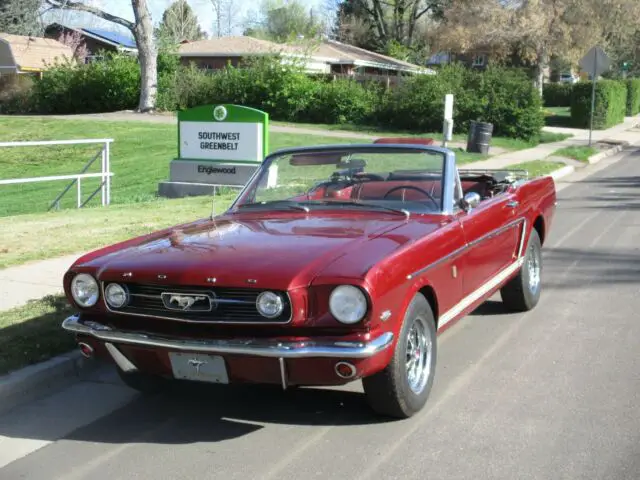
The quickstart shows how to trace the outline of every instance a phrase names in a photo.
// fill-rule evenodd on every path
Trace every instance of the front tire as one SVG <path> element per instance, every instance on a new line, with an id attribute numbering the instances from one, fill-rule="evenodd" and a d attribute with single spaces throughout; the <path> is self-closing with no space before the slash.
<path id="1" fill-rule="evenodd" d="M 517 312 L 525 312 L 533 309 L 539 301 L 541 293 L 542 267 L 541 240 L 537 231 L 534 227 L 531 232 L 523 264 L 517 276 L 512 279 L 500 290 L 502 299 L 505 306 L 510 310 Z"/>
<path id="2" fill-rule="evenodd" d="M 429 303 L 422 294 L 417 294 L 412 301 L 405 315 L 392 359 L 384 370 L 362 380 L 367 399 L 372 409 L 379 414 L 399 418 L 409 418 L 422 409 L 428 399 L 434 379 L 437 353 L 436 326 L 434 315 Z"/>

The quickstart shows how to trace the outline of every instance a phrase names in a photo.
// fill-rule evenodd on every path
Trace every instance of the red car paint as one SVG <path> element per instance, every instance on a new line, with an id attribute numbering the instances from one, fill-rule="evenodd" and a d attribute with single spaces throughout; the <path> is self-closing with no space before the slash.
<path id="1" fill-rule="evenodd" d="M 357 377 L 347 380 L 338 377 L 334 370 L 337 359 L 325 358 L 284 359 L 288 384 L 313 385 L 337 385 L 381 371 L 390 361 L 406 308 L 417 292 L 423 292 L 432 303 L 439 333 L 475 309 L 515 275 L 515 271 L 484 292 L 484 286 L 515 262 L 533 227 L 538 230 L 543 241 L 552 223 L 556 200 L 553 179 L 546 177 L 525 182 L 481 203 L 469 212 L 460 210 L 448 215 L 414 214 L 407 218 L 391 212 L 362 210 L 264 211 L 228 212 L 214 220 L 205 219 L 161 231 L 97 250 L 79 259 L 65 275 L 64 284 L 68 299 L 75 305 L 70 292 L 71 278 L 81 272 L 93 274 L 100 282 L 121 282 L 126 274 L 138 283 L 211 287 L 211 279 L 224 287 L 272 289 L 288 292 L 292 305 L 291 322 L 284 324 L 229 324 L 199 325 L 158 318 L 128 316 L 109 312 L 101 298 L 96 306 L 79 310 L 82 321 L 94 321 L 122 331 L 149 332 L 173 338 L 227 339 L 240 338 L 264 338 L 282 341 L 332 340 L 366 342 L 386 331 L 394 333 L 394 345 L 369 358 L 348 359 L 357 369 Z M 224 358 L 230 382 L 280 383 L 282 372 L 277 358 L 226 354 Z M 334 287 L 345 283 L 360 286 L 369 294 L 370 307 L 364 320 L 352 326 L 341 324 L 333 318 L 328 308 L 329 295 Z M 117 346 L 142 372 L 172 376 L 166 348 L 122 344 Z M 98 356 L 110 358 L 102 342 L 88 335 L 77 335 L 78 340 L 90 345 Z M 483 187 L 475 182 L 462 181 L 464 192 Z"/>

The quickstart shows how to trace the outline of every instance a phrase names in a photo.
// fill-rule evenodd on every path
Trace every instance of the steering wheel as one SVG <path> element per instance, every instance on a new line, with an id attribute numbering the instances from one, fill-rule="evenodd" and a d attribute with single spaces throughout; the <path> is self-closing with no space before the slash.
<path id="1" fill-rule="evenodd" d="M 389 195 L 394 192 L 398 190 L 414 190 L 425 195 L 435 204 L 437 209 L 440 206 L 438 201 L 427 191 L 418 187 L 410 185 L 401 185 L 391 189 L 385 194 L 384 199 L 386 200 Z"/>

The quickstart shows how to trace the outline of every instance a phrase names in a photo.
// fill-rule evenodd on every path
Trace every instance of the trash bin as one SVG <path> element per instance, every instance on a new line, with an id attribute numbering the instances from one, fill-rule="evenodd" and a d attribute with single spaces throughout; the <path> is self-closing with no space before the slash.
<path id="1" fill-rule="evenodd" d="M 471 121 L 469 130 L 467 146 L 467 152 L 479 153 L 484 154 L 488 154 L 493 130 L 493 124 L 485 122 L 481 122 Z"/>

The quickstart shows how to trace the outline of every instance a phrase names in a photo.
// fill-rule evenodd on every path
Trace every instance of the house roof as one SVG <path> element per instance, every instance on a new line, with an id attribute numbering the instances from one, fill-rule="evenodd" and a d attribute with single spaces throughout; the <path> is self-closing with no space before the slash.
<path id="1" fill-rule="evenodd" d="M 107 30 L 90 28 L 79 28 L 83 33 L 92 35 L 101 39 L 105 42 L 111 44 L 115 46 L 121 46 L 127 48 L 133 49 L 137 49 L 137 45 L 134 39 L 124 34 L 117 32 Z"/>
<path id="2" fill-rule="evenodd" d="M 302 56 L 309 55 L 318 61 L 323 61 L 330 64 L 353 64 L 357 66 L 370 66 L 405 71 L 428 71 L 422 67 L 360 48 L 334 41 L 324 40 L 317 45 L 302 42 L 295 45 L 280 44 L 247 36 L 231 36 L 190 42 L 185 42 L 179 46 L 179 54 L 184 57 L 227 57 L 274 54 L 278 53 L 291 56 Z"/>
<path id="3" fill-rule="evenodd" d="M 15 35 L 12 34 L 0 33 L 0 40 L 8 45 L 15 64 L 18 70 L 33 70 L 40 71 L 46 69 L 48 64 L 52 63 L 57 59 L 61 59 L 64 57 L 73 58 L 73 50 L 69 47 L 56 40 L 46 38 Z"/>
<path id="4" fill-rule="evenodd" d="M 122 33 L 109 30 L 99 29 L 95 28 L 75 27 L 58 23 L 53 23 L 47 26 L 46 31 L 50 31 L 50 29 L 63 29 L 72 30 L 79 33 L 84 36 L 91 38 L 105 44 L 116 47 L 132 50 L 137 50 L 137 45 L 134 39 Z"/>
<path id="5" fill-rule="evenodd" d="M 390 68 L 395 70 L 414 71 L 425 70 L 420 66 L 358 47 L 331 40 L 325 40 L 313 50 L 315 55 L 319 55 L 323 57 L 328 57 L 337 59 L 337 63 L 371 66 L 382 68 Z"/>
<path id="6" fill-rule="evenodd" d="M 247 36 L 229 36 L 182 43 L 179 47 L 179 54 L 182 56 L 229 56 L 264 55 L 280 53 L 296 53 L 296 50 L 288 46 Z"/>

